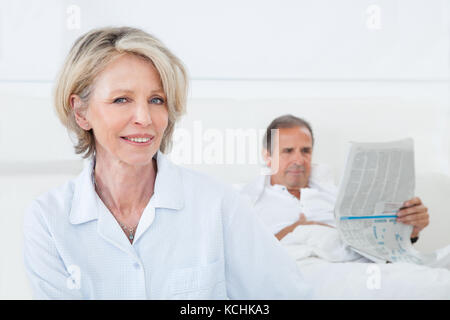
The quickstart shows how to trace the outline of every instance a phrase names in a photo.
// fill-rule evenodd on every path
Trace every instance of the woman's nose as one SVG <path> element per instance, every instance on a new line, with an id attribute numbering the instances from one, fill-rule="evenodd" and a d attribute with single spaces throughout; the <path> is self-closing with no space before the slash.
<path id="1" fill-rule="evenodd" d="M 134 123 L 139 125 L 146 126 L 150 125 L 152 123 L 151 112 L 148 104 L 146 101 L 144 102 L 137 103 L 135 111 L 135 116 Z"/>

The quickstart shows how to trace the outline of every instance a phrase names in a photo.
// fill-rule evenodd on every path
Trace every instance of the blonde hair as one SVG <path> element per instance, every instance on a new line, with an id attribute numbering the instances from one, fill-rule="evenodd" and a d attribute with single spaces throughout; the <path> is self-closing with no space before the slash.
<path id="1" fill-rule="evenodd" d="M 77 39 L 69 53 L 57 79 L 54 95 L 54 103 L 57 114 L 60 120 L 67 129 L 75 134 L 78 140 L 74 150 L 78 154 L 83 154 L 83 159 L 95 155 L 95 140 L 92 130 L 86 131 L 79 127 L 75 120 L 74 112 L 70 103 L 71 94 L 77 94 L 86 104 L 92 91 L 96 76 L 105 68 L 112 59 L 121 54 L 128 53 L 143 57 L 151 62 L 158 71 L 166 97 L 168 112 L 168 124 L 161 142 L 160 150 L 167 153 L 170 149 L 175 123 L 185 111 L 187 97 L 188 79 L 186 71 L 181 61 L 174 55 L 155 37 L 139 29 L 128 27 L 108 27 L 93 30 Z"/>

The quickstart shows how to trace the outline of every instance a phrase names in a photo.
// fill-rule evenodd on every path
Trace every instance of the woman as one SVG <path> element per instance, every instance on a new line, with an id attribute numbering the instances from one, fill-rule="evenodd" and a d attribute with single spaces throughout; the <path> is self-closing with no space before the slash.
<path id="1" fill-rule="evenodd" d="M 163 154 L 169 148 L 174 125 L 185 109 L 187 90 L 187 77 L 182 63 L 159 41 L 141 30 L 125 27 L 93 30 L 77 40 L 70 52 L 58 79 L 55 94 L 55 107 L 60 120 L 77 138 L 76 152 L 92 160 L 77 178 L 35 200 L 26 214 L 24 227 L 25 237 L 24 257 L 26 268 L 35 298 L 90 299 L 255 299 L 304 298 L 309 296 L 310 289 L 304 282 L 295 264 L 255 217 L 246 201 L 230 188 L 200 174 L 174 165 Z"/>

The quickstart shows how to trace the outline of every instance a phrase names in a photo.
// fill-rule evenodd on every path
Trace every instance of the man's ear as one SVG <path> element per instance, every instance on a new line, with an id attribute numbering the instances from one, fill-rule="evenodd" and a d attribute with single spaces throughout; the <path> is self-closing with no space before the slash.
<path id="1" fill-rule="evenodd" d="M 263 158 L 265 163 L 266 163 L 266 166 L 270 168 L 271 166 L 272 160 L 271 155 L 267 149 L 265 148 L 263 148 L 262 153 Z"/>
<path id="2" fill-rule="evenodd" d="M 70 97 L 70 104 L 72 109 L 74 113 L 75 119 L 78 125 L 83 129 L 87 131 L 91 129 L 92 128 L 88 121 L 86 117 L 87 106 L 86 105 L 78 95 L 74 94 L 73 93 Z"/>
<path id="3" fill-rule="evenodd" d="M 262 154 L 265 162 L 268 168 L 270 168 L 270 175 L 273 175 L 278 173 L 279 167 L 279 157 L 278 153 L 272 155 L 268 150 L 263 148 Z M 276 151 L 278 152 L 277 148 Z"/>

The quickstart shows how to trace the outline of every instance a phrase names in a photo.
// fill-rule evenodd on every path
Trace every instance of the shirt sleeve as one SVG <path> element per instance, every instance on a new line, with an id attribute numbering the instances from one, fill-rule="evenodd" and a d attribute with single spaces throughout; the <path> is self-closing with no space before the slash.
<path id="1" fill-rule="evenodd" d="M 24 243 L 23 254 L 26 273 L 29 279 L 34 299 L 82 299 L 79 288 L 79 274 L 76 269 L 69 268 L 69 272 L 66 268 L 58 252 L 44 217 L 42 213 L 42 209 L 38 202 L 34 201 L 25 214 L 24 225 Z"/>
<path id="2" fill-rule="evenodd" d="M 235 193 L 232 198 L 224 202 L 224 230 L 225 268 L 228 296 L 232 299 L 305 299 L 311 298 L 312 290 L 302 276 L 293 258 L 291 258 L 279 242 L 261 222 L 256 216 L 250 203 L 246 197 Z"/>

